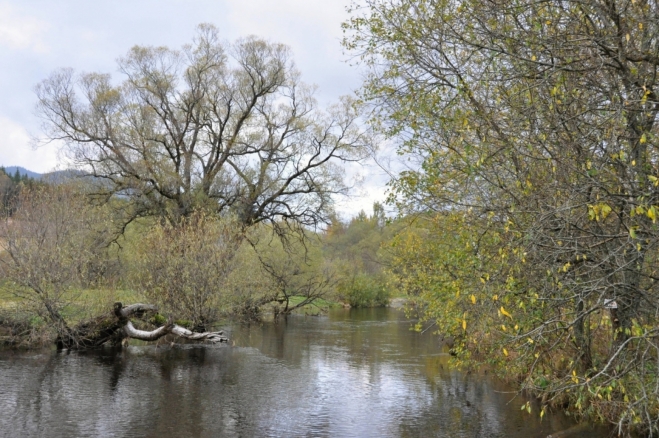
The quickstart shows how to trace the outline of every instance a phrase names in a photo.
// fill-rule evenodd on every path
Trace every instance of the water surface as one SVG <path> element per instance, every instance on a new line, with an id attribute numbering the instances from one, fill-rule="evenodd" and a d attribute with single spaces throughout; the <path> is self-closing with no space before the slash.
<path id="1" fill-rule="evenodd" d="M 84 352 L 0 352 L 0 436 L 69 437 L 397 437 L 542 437 L 573 425 L 569 418 L 558 414 L 548 414 L 541 423 L 536 410 L 531 416 L 519 408 L 527 401 L 487 376 L 463 373 L 447 368 L 448 356 L 440 351 L 436 335 L 413 333 L 403 314 L 393 309 L 341 310 L 319 317 L 290 316 L 287 322 L 232 326 L 227 330 L 235 346 L 183 345 L 131 346 L 118 351 L 109 349 Z M 597 437 L 606 435 L 592 431 L 588 436 Z"/>

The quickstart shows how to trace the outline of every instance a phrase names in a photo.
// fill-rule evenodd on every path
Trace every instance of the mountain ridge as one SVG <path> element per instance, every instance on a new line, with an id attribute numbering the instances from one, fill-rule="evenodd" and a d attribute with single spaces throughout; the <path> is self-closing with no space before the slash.
<path id="1" fill-rule="evenodd" d="M 30 178 L 37 180 L 43 180 L 51 182 L 60 182 L 66 179 L 81 175 L 83 173 L 74 169 L 68 169 L 52 171 L 50 172 L 40 173 L 32 171 L 21 166 L 0 166 L 4 168 L 5 172 L 10 176 L 14 175 L 17 170 L 21 176 L 25 175 Z"/>

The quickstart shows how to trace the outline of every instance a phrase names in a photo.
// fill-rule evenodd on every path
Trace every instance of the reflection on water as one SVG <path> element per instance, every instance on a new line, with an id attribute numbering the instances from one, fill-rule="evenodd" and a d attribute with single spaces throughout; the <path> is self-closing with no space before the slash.
<path id="1" fill-rule="evenodd" d="M 467 375 L 446 368 L 447 357 L 438 350 L 436 337 L 410 332 L 410 325 L 398 311 L 386 309 L 336 310 L 326 317 L 292 317 L 285 323 L 231 327 L 228 331 L 236 346 L 134 346 L 118 351 L 110 349 L 66 354 L 54 352 L 28 353 L 0 352 L 0 436 L 94 437 L 101 436 L 148 437 L 182 436 L 199 437 L 287 437 L 291 436 L 314 437 L 542 437 L 573 424 L 562 415 L 547 415 L 543 421 L 518 409 L 526 401 L 506 392 L 506 388 L 478 375 Z M 592 437 L 606 435 L 593 432 Z"/>

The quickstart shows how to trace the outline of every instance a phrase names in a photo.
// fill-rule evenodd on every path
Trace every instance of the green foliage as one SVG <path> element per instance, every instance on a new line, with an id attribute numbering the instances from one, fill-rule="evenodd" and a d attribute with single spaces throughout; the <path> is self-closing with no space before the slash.
<path id="1" fill-rule="evenodd" d="M 167 318 L 161 314 L 159 313 L 155 313 L 152 318 L 150 322 L 155 325 L 157 326 L 161 326 L 165 324 L 167 322 Z"/>
<path id="2" fill-rule="evenodd" d="M 363 210 L 347 224 L 342 223 L 335 218 L 323 237 L 323 255 L 335 268 L 339 274 L 336 291 L 337 298 L 355 307 L 369 307 L 386 306 L 392 293 L 383 269 L 388 259 L 387 251 L 382 251 L 382 245 L 391 238 L 398 224 L 387 224 L 383 208 L 378 202 L 373 205 L 373 214 L 369 216 Z"/>
<path id="3" fill-rule="evenodd" d="M 659 388 L 656 371 L 659 297 L 659 230 L 656 223 L 659 200 L 658 144 L 659 96 L 656 87 L 659 10 L 654 3 L 593 0 L 556 2 L 519 1 L 504 7 L 498 2 L 425 0 L 367 0 L 351 9 L 353 16 L 345 25 L 345 47 L 358 53 L 369 72 L 360 96 L 374 106 L 372 125 L 398 144 L 398 151 L 414 164 L 391 183 L 390 201 L 408 218 L 420 218 L 414 227 L 394 240 L 392 274 L 411 297 L 417 298 L 422 316 L 435 321 L 440 331 L 459 335 L 458 363 L 491 362 L 543 396 L 543 401 L 569 405 L 578 412 L 615 423 L 624 434 L 635 428 L 645 433 L 659 433 Z M 606 309 L 605 300 L 616 300 L 617 310 Z"/>
<path id="4" fill-rule="evenodd" d="M 241 228 L 235 221 L 213 217 L 202 213 L 190 217 L 175 227 L 167 223 L 155 225 L 141 238 L 132 242 L 127 262 L 131 269 L 132 282 L 138 290 L 168 313 L 189 321 L 192 327 L 203 327 L 216 320 L 220 307 L 227 299 L 227 292 L 225 286 L 228 277 L 236 267 L 235 254 L 241 243 Z"/>
<path id="5" fill-rule="evenodd" d="M 389 303 L 390 293 L 386 283 L 383 279 L 364 273 L 359 273 L 351 277 L 342 279 L 337 288 L 338 295 L 341 300 L 347 302 L 352 307 L 381 307 L 385 306 Z"/>
<path id="6" fill-rule="evenodd" d="M 265 287 L 256 302 L 269 305 L 275 317 L 288 314 L 303 307 L 314 304 L 317 300 L 326 298 L 332 290 L 336 282 L 336 274 L 334 268 L 328 264 L 322 256 L 320 242 L 317 236 L 311 233 L 307 232 L 295 239 L 291 239 L 287 236 L 274 235 L 269 227 L 262 227 L 247 235 L 259 265 L 258 270 L 265 281 Z"/>
<path id="7" fill-rule="evenodd" d="M 514 294 L 519 293 L 519 288 L 512 285 L 509 290 L 500 290 L 493 277 L 506 276 L 510 271 L 508 259 L 484 257 L 483 254 L 494 253 L 501 242 L 495 235 L 484 236 L 475 242 L 468 216 L 458 213 L 420 215 L 406 221 L 407 225 L 388 243 L 391 256 L 388 272 L 393 284 L 407 295 L 413 308 L 422 317 L 416 329 L 420 330 L 423 322 L 432 320 L 436 332 L 454 339 L 453 351 L 457 354 L 453 362 L 462 363 L 474 357 L 487 358 L 491 364 L 501 363 L 500 354 L 505 338 L 498 336 L 498 330 L 493 329 L 493 324 L 511 324 L 501 312 L 502 306 L 510 308 Z"/>

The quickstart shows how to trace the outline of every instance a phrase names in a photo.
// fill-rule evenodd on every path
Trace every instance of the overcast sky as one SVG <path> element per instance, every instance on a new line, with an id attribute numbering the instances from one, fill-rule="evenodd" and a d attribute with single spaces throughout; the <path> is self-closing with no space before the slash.
<path id="1" fill-rule="evenodd" d="M 322 103 L 334 102 L 341 95 L 349 94 L 359 87 L 361 80 L 360 72 L 346 63 L 347 56 L 343 54 L 340 44 L 342 33 L 340 25 L 348 16 L 344 9 L 350 0 L 119 0 L 101 2 L 85 0 L 54 1 L 50 0 L 0 0 L 0 153 L 0 166 L 18 165 L 37 172 L 46 172 L 62 165 L 55 146 L 48 146 L 33 150 L 30 138 L 41 136 L 40 121 L 36 116 L 34 86 L 59 67 L 71 67 L 78 71 L 89 71 L 117 74 L 116 58 L 124 55 L 133 45 L 162 45 L 177 48 L 191 41 L 197 24 L 207 22 L 216 25 L 225 39 L 231 40 L 252 34 L 289 45 L 292 49 L 295 62 L 305 82 L 319 85 L 318 98 Z M 337 209 L 348 217 L 363 208 L 368 212 L 373 201 L 383 197 L 385 179 L 374 165 L 358 169 L 365 182 L 356 192 L 353 199 L 341 202 Z"/>

